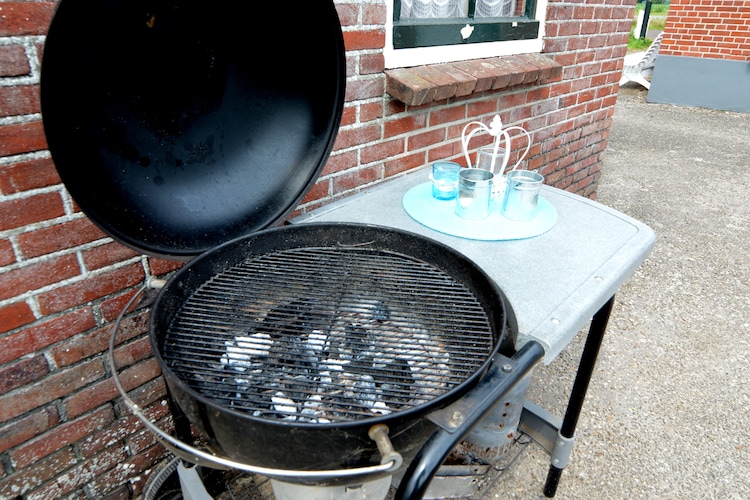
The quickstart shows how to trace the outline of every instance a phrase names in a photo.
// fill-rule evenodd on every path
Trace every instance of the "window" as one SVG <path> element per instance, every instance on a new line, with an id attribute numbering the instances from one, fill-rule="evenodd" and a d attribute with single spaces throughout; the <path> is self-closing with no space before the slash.
<path id="1" fill-rule="evenodd" d="M 390 0 L 387 4 L 389 8 L 385 54 L 386 66 L 390 68 L 532 52 L 541 52 L 546 0 Z"/>

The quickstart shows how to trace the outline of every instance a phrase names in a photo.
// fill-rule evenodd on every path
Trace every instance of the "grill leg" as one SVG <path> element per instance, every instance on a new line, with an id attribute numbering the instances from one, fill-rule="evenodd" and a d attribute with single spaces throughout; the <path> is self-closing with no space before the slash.
<path id="1" fill-rule="evenodd" d="M 185 414 L 177 404 L 172 396 L 171 391 L 167 387 L 167 400 L 171 415 L 172 414 L 176 438 L 185 443 L 191 444 L 194 443 L 189 420 Z"/>
<path id="2" fill-rule="evenodd" d="M 573 440 L 580 414 L 607 326 L 614 302 L 614 295 L 597 312 L 593 317 L 569 400 L 565 416 L 560 429 L 560 434 L 563 438 Z M 550 498 L 554 497 L 562 474 L 562 469 L 551 464 L 544 488 L 544 495 Z"/>

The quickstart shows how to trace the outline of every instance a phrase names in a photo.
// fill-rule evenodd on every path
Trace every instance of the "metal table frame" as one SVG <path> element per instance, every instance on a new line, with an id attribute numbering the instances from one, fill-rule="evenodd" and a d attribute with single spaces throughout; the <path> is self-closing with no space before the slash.
<path id="1" fill-rule="evenodd" d="M 519 334 L 515 349 L 535 361 L 541 357 L 546 364 L 550 364 L 590 319 L 589 330 L 563 420 L 526 401 L 519 426 L 552 456 L 544 492 L 549 497 L 554 496 L 563 470 L 567 464 L 573 447 L 577 424 L 613 306 L 615 293 L 645 260 L 655 243 L 655 234 L 649 227 L 628 216 L 590 200 L 558 189 L 544 186 L 541 195 L 554 206 L 558 214 L 557 224 L 548 232 L 532 238 L 507 241 L 483 241 L 464 239 L 435 231 L 413 220 L 402 207 L 401 201 L 408 190 L 428 180 L 429 168 L 421 168 L 404 176 L 390 180 L 351 196 L 290 220 L 291 224 L 344 222 L 374 224 L 414 232 L 451 246 L 476 262 L 505 292 L 518 320 Z M 410 470 L 408 484 L 400 484 L 398 496 L 402 498 L 421 498 L 435 470 L 431 469 L 417 473 Z M 538 357 L 528 356 L 537 346 L 541 346 Z M 455 440 L 457 436 L 443 436 Z"/>

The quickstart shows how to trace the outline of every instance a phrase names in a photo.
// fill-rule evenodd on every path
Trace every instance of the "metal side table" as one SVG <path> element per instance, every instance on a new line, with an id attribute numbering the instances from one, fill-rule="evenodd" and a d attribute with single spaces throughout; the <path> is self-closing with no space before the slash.
<path id="1" fill-rule="evenodd" d="M 519 427 L 541 445 L 551 456 L 550 470 L 543 490 L 548 497 L 554 496 L 563 469 L 568 462 L 580 413 L 614 302 L 614 294 L 645 260 L 655 243 L 655 233 L 649 227 L 630 217 L 593 201 L 565 191 L 545 186 L 540 194 L 557 210 L 557 222 L 548 232 L 531 238 L 499 241 L 483 241 L 456 237 L 433 230 L 414 220 L 402 207 L 403 196 L 412 188 L 428 181 L 429 168 L 424 168 L 386 182 L 293 219 L 292 224 L 312 222 L 352 222 L 392 227 L 420 234 L 443 243 L 461 252 L 479 264 L 506 294 L 515 312 L 519 330 L 516 348 L 520 350 L 527 342 L 537 342 L 544 348 L 544 364 L 550 364 L 590 319 L 591 324 L 563 420 L 532 404 L 525 404 Z"/>

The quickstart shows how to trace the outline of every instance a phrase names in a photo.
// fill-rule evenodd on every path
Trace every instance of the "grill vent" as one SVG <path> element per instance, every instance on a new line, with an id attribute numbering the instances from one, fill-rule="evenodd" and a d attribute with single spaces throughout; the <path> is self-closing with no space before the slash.
<path id="1" fill-rule="evenodd" d="M 260 417 L 312 423 L 342 422 L 395 413 L 419 406 L 447 393 L 477 371 L 493 351 L 494 339 L 487 315 L 470 290 L 440 269 L 412 257 L 365 246 L 291 249 L 255 256 L 220 273 L 203 285 L 186 301 L 168 329 L 163 350 L 165 361 L 178 377 L 196 391 L 222 405 Z"/>

